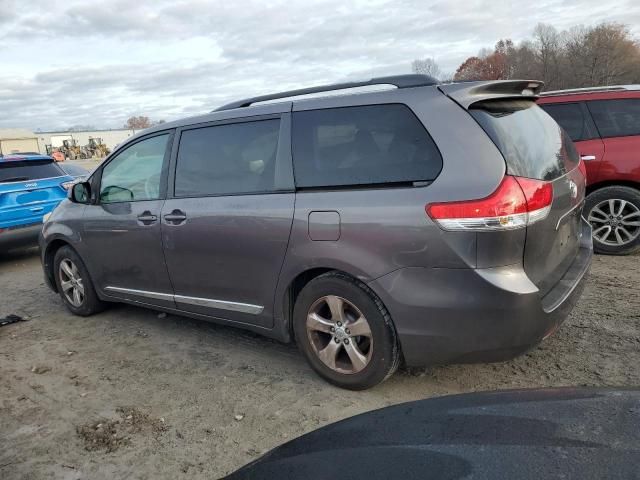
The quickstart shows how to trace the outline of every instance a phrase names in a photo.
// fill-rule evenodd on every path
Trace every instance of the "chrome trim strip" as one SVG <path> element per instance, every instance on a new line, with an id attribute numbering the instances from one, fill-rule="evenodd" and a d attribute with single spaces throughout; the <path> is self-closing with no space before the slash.
<path id="1" fill-rule="evenodd" d="M 104 290 L 108 292 L 133 295 L 143 297 L 161 300 L 173 301 L 181 303 L 205 307 L 234 311 L 256 315 L 263 312 L 264 306 L 235 302 L 211 299 L 170 294 L 140 290 L 131 289 L 111 286 L 107 286 Z"/>
<path id="2" fill-rule="evenodd" d="M 219 300 L 185 296 L 181 295 L 175 295 L 174 298 L 177 303 L 184 303 L 198 306 L 235 311 L 256 315 L 262 313 L 265 307 L 261 306 L 243 303 Z"/>
<path id="3" fill-rule="evenodd" d="M 155 292 L 139 290 L 118 287 L 108 286 L 104 290 L 111 292 L 125 294 L 129 294 L 144 297 L 155 299 L 173 301 L 174 299 L 174 295 L 170 294 Z"/>

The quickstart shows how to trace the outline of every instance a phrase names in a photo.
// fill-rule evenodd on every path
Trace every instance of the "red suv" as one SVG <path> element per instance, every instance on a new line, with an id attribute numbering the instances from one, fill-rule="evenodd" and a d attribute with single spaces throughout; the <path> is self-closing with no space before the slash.
<path id="1" fill-rule="evenodd" d="M 539 105 L 559 123 L 575 143 L 587 170 L 587 194 L 584 212 L 587 219 L 593 228 L 594 248 L 597 252 L 611 254 L 627 254 L 640 250 L 640 85 L 551 91 L 543 93 L 538 101 Z"/>

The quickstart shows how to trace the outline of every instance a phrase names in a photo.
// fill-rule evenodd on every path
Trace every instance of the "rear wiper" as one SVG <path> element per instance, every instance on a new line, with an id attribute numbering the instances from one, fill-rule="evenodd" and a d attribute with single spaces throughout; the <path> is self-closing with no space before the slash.
<path id="1" fill-rule="evenodd" d="M 5 179 L 1 181 L 0 182 L 10 182 L 25 181 L 29 180 L 29 177 L 23 176 L 19 177 L 12 177 Z"/>

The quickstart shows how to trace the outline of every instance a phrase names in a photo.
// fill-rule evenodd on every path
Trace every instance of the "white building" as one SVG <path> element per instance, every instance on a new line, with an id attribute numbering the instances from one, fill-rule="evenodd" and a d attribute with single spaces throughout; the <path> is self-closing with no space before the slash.
<path id="1" fill-rule="evenodd" d="M 30 152 L 41 153 L 43 152 L 39 145 L 38 136 L 29 130 L 13 128 L 14 129 L 0 129 L 0 154 L 7 155 L 13 153 L 23 153 Z"/>
<path id="2" fill-rule="evenodd" d="M 113 151 L 115 147 L 139 131 L 131 129 L 114 129 L 110 130 L 74 131 L 42 132 L 36 132 L 37 139 L 40 146 L 40 152 L 46 153 L 48 147 L 60 147 L 63 140 L 75 140 L 77 145 L 82 147 L 88 145 L 90 138 L 101 139 L 110 151 Z"/>

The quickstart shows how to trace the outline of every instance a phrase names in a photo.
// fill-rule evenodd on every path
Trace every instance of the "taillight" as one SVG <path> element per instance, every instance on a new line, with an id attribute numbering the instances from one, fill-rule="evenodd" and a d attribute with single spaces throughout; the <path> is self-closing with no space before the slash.
<path id="1" fill-rule="evenodd" d="M 60 185 L 63 189 L 68 190 L 74 185 L 75 181 L 68 181 L 66 182 L 62 182 Z"/>
<path id="2" fill-rule="evenodd" d="M 444 230 L 458 231 L 465 230 L 488 231 L 516 229 L 521 228 L 543 219 L 549 214 L 553 197 L 553 188 L 551 183 L 539 180 L 512 176 L 505 176 L 503 180 L 494 193 L 483 199 L 457 202 L 445 202 L 428 204 L 425 208 L 428 215 Z"/>

